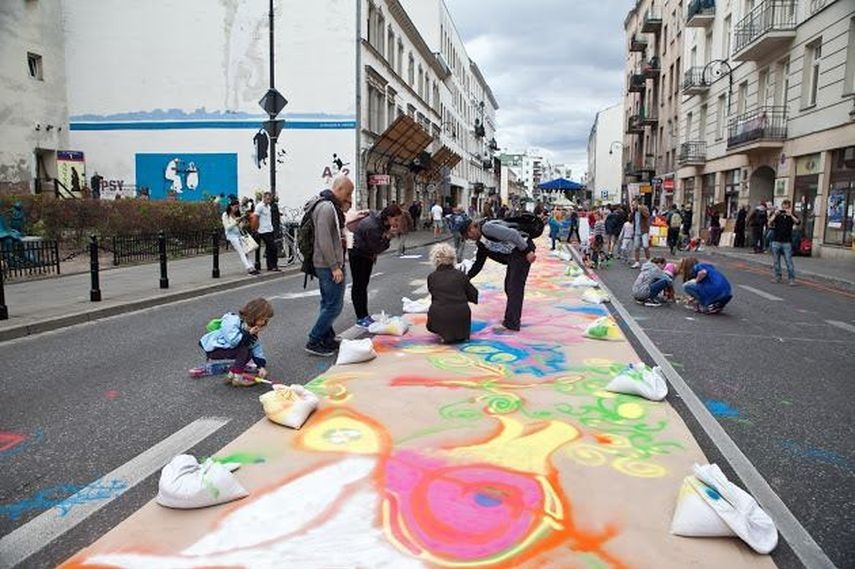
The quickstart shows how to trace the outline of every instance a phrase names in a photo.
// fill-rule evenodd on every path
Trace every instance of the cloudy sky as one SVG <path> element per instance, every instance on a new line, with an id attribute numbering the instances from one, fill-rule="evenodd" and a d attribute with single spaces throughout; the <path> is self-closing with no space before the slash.
<path id="1" fill-rule="evenodd" d="M 596 112 L 621 101 L 623 85 L 624 42 L 623 21 L 635 0 L 459 0 L 446 0 L 470 57 L 478 63 L 499 102 L 497 139 L 501 148 L 513 151 L 534 149 L 554 163 L 567 163 L 573 168 L 572 177 L 578 180 L 587 168 L 586 145 Z"/>

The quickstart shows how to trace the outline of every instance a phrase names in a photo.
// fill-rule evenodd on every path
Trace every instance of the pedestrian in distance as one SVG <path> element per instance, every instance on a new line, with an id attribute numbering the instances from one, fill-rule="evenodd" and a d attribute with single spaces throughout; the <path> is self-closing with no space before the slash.
<path id="1" fill-rule="evenodd" d="M 640 268 L 640 253 L 643 248 L 646 260 L 650 260 L 649 241 L 650 217 L 650 211 L 645 205 L 641 204 L 637 198 L 632 199 L 632 208 L 630 218 L 633 223 L 633 231 L 634 253 L 635 262 L 631 268 Z"/>
<path id="2" fill-rule="evenodd" d="M 741 248 L 745 247 L 745 241 L 746 221 L 748 213 L 748 210 L 747 206 L 741 206 L 736 216 L 734 232 L 734 248 Z"/>
<path id="3" fill-rule="evenodd" d="M 628 263 L 630 260 L 630 256 L 633 245 L 633 223 L 628 218 L 623 225 L 619 236 L 620 244 L 619 254 L 621 258 Z"/>
<path id="4" fill-rule="evenodd" d="M 606 235 L 606 228 L 602 213 L 598 211 L 592 212 L 594 220 L 591 231 L 590 242 L 592 254 L 592 260 L 594 268 L 599 268 L 605 260 L 605 255 L 604 250 Z"/>
<path id="5" fill-rule="evenodd" d="M 477 250 L 475 260 L 467 275 L 470 280 L 479 274 L 488 258 L 507 266 L 504 284 L 504 290 L 507 298 L 506 307 L 502 324 L 506 330 L 520 331 L 526 281 L 532 263 L 536 261 L 535 246 L 532 239 L 540 236 L 533 227 L 525 232 L 500 219 L 476 222 L 469 221 L 460 231 L 469 240 L 476 242 Z M 542 221 L 539 228 L 542 233 Z M 539 219 L 532 215 L 534 219 Z"/>
<path id="6" fill-rule="evenodd" d="M 463 206 L 457 206 L 453 211 L 453 213 L 446 218 L 446 223 L 453 236 L 454 248 L 456 252 L 458 263 L 462 262 L 465 248 L 465 238 L 460 232 L 461 229 L 470 218 L 464 211 Z"/>
<path id="7" fill-rule="evenodd" d="M 761 201 L 748 216 L 747 221 L 749 227 L 751 231 L 751 243 L 755 253 L 763 253 L 765 249 L 764 239 L 764 235 L 768 221 L 768 216 L 765 204 Z"/>
<path id="8" fill-rule="evenodd" d="M 331 189 L 323 191 L 305 205 L 298 243 L 304 258 L 302 270 L 308 275 L 318 277 L 321 297 L 318 317 L 309 334 L 305 350 L 310 354 L 326 357 L 334 355 L 339 346 L 333 327 L 335 321 L 342 311 L 345 288 L 345 259 L 346 243 L 344 231 L 345 214 L 349 207 L 354 187 L 352 181 L 343 175 L 334 179 Z"/>
<path id="9" fill-rule="evenodd" d="M 257 382 L 252 378 L 247 378 L 243 376 L 246 365 L 251 359 L 258 368 L 256 375 L 262 378 L 267 376 L 267 362 L 262 345 L 258 337 L 260 333 L 268 324 L 274 314 L 272 306 L 268 301 L 262 298 L 257 298 L 247 303 L 238 313 L 228 312 L 219 319 L 209 323 L 209 332 L 202 336 L 199 343 L 209 360 L 234 359 L 225 381 L 231 385 L 244 387 L 253 385 Z"/>
<path id="10" fill-rule="evenodd" d="M 410 217 L 413 221 L 413 225 L 411 225 L 412 230 L 418 231 L 421 218 L 421 203 L 418 201 L 413 201 L 408 210 Z"/>
<path id="11" fill-rule="evenodd" d="M 431 215 L 433 226 L 433 232 L 434 236 L 438 236 L 442 231 L 443 208 L 439 203 L 435 203 L 431 208 Z"/>
<path id="12" fill-rule="evenodd" d="M 240 212 L 240 202 L 235 198 L 230 201 L 226 210 L 221 217 L 223 227 L 226 238 L 236 252 L 239 258 L 249 275 L 257 275 L 259 272 L 248 258 L 243 250 L 241 242 L 242 231 L 247 223 L 247 219 L 246 215 Z"/>
<path id="13" fill-rule="evenodd" d="M 402 256 L 406 254 L 407 235 L 415 228 L 415 222 L 409 211 L 403 211 L 403 216 L 401 220 L 400 231 L 398 235 L 398 255 Z"/>
<path id="14" fill-rule="evenodd" d="M 571 210 L 569 217 L 569 229 L 567 242 L 571 243 L 575 233 L 576 242 L 580 242 L 581 240 L 579 232 L 579 217 L 578 213 L 575 208 Z"/>
<path id="15" fill-rule="evenodd" d="M 650 261 L 646 261 L 642 266 L 640 272 L 633 285 L 632 290 L 632 294 L 637 303 L 652 307 L 658 307 L 662 305 L 664 301 L 659 296 L 672 286 L 673 276 L 665 271 L 666 263 L 665 259 L 661 257 L 654 257 Z"/>
<path id="16" fill-rule="evenodd" d="M 275 238 L 272 211 L 272 193 L 269 191 L 265 191 L 262 198 L 262 202 L 256 206 L 255 211 L 258 217 L 258 234 L 265 246 L 265 259 L 267 271 L 279 271 L 278 264 L 278 251 Z"/>
<path id="17" fill-rule="evenodd" d="M 709 219 L 709 239 L 708 244 L 715 247 L 719 246 L 721 234 L 720 215 L 717 209 L 711 206 L 708 213 Z"/>
<path id="18" fill-rule="evenodd" d="M 790 286 L 795 286 L 795 271 L 793 262 L 792 243 L 793 227 L 800 224 L 800 220 L 792 213 L 790 200 L 784 200 L 779 209 L 769 218 L 769 226 L 772 230 L 771 245 L 771 250 L 773 257 L 773 282 L 780 283 L 782 278 L 781 263 L 781 257 L 784 257 L 787 270 L 788 282 Z"/>
<path id="19" fill-rule="evenodd" d="M 682 216 L 677 208 L 676 204 L 672 204 L 666 214 L 667 230 L 667 242 L 671 255 L 675 255 L 677 246 L 678 246 L 682 224 Z"/>
<path id="20" fill-rule="evenodd" d="M 607 255 L 611 259 L 619 245 L 619 236 L 622 228 L 624 216 L 622 210 L 619 206 L 609 206 L 609 212 L 605 218 L 606 233 L 607 239 Z"/>
<path id="21" fill-rule="evenodd" d="M 682 234 L 684 237 L 684 248 L 688 247 L 692 240 L 693 213 L 692 206 L 690 203 L 685 205 L 681 214 L 683 223 L 682 230 Z"/>
<path id="22" fill-rule="evenodd" d="M 379 254 L 387 250 L 390 245 L 391 238 L 398 235 L 401 231 L 403 212 L 397 204 L 392 204 L 385 207 L 380 213 L 372 212 L 366 217 L 360 221 L 354 232 L 353 245 L 349 254 L 349 261 L 352 277 L 351 298 L 355 312 L 358 326 L 368 328 L 374 321 L 371 317 L 368 310 L 368 286 L 373 268 Z"/>
<path id="23" fill-rule="evenodd" d="M 548 220 L 549 232 L 549 237 L 551 241 L 551 250 L 555 250 L 556 246 L 556 241 L 560 238 L 562 215 L 562 213 L 556 206 L 553 210 Z"/>
<path id="24" fill-rule="evenodd" d="M 683 290 L 692 300 L 692 306 L 698 313 L 711 314 L 721 312 L 724 307 L 732 298 L 731 285 L 725 276 L 714 265 L 707 263 L 700 263 L 697 258 L 689 256 L 682 259 L 678 269 L 683 281 Z"/>
<path id="25" fill-rule="evenodd" d="M 427 283 L 428 290 L 431 295 L 431 303 L 428 313 L 427 330 L 440 336 L 442 343 L 455 343 L 469 340 L 471 328 L 471 311 L 468 303 L 478 304 L 478 291 L 471 283 L 467 275 L 455 268 L 456 251 L 447 243 L 439 243 L 431 249 L 430 260 L 436 270 L 428 276 Z"/>

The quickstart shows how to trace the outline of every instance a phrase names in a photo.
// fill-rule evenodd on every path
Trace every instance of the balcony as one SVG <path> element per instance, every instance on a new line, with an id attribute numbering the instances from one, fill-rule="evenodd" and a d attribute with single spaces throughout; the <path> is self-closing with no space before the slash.
<path id="1" fill-rule="evenodd" d="M 706 160 L 706 142 L 702 141 L 681 142 L 677 160 L 679 166 L 694 166 L 703 165 Z"/>
<path id="2" fill-rule="evenodd" d="M 644 75 L 639 73 L 635 73 L 630 77 L 630 81 L 628 89 L 629 92 L 644 92 L 646 84 L 646 79 Z"/>
<path id="3" fill-rule="evenodd" d="M 733 60 L 738 61 L 757 61 L 771 56 L 779 52 L 783 52 L 792 41 L 796 34 L 796 0 L 765 0 L 755 8 L 734 27 L 734 43 Z"/>
<path id="4" fill-rule="evenodd" d="M 654 158 L 650 156 L 643 159 L 631 161 L 626 163 L 624 170 L 625 175 L 640 178 L 648 177 L 655 174 Z"/>
<path id="5" fill-rule="evenodd" d="M 659 59 L 656 55 L 648 60 L 642 63 L 641 72 L 644 77 L 648 79 L 658 79 L 661 70 L 660 67 Z"/>
<path id="6" fill-rule="evenodd" d="M 764 106 L 737 116 L 731 119 L 728 124 L 728 133 L 727 146 L 728 150 L 737 150 L 743 152 L 760 149 L 779 148 L 783 146 L 787 135 L 787 124 L 786 107 L 780 107 Z"/>
<path id="7" fill-rule="evenodd" d="M 682 88 L 683 95 L 698 95 L 706 93 L 708 91 L 709 87 L 704 80 L 703 73 L 704 68 L 699 66 L 688 68 L 684 73 Z"/>
<path id="8" fill-rule="evenodd" d="M 662 26 L 662 17 L 660 9 L 655 6 L 651 6 L 645 14 L 641 30 L 644 33 L 659 33 Z"/>
<path id="9" fill-rule="evenodd" d="M 630 135 L 635 134 L 644 134 L 644 126 L 641 121 L 641 114 L 630 115 L 625 133 Z"/>
<path id="10" fill-rule="evenodd" d="M 639 123 L 643 126 L 656 126 L 658 123 L 658 117 L 655 112 L 650 114 L 646 114 L 645 109 L 642 108 L 639 115 Z"/>
<path id="11" fill-rule="evenodd" d="M 629 52 L 644 52 L 648 45 L 648 41 L 638 36 L 633 36 L 630 41 L 629 48 Z"/>
<path id="12" fill-rule="evenodd" d="M 704 28 L 712 25 L 715 17 L 715 0 L 692 0 L 688 6 L 686 23 L 686 27 L 700 27 Z"/>

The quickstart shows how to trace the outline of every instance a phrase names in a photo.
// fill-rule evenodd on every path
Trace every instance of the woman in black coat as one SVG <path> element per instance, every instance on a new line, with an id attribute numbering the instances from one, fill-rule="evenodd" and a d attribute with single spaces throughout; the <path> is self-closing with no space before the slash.
<path id="1" fill-rule="evenodd" d="M 391 204 L 385 208 L 378 214 L 373 212 L 359 222 L 354 234 L 353 246 L 349 253 L 349 262 L 352 277 L 351 296 L 357 320 L 357 325 L 366 328 L 373 322 L 368 310 L 368 295 L 367 290 L 372 270 L 378 255 L 389 248 L 391 238 L 400 234 L 403 212 L 397 204 Z"/>
<path id="2" fill-rule="evenodd" d="M 432 247 L 430 258 L 436 270 L 428 276 L 427 284 L 431 297 L 431 305 L 428 313 L 427 330 L 439 335 L 444 343 L 451 343 L 469 340 L 471 325 L 471 311 L 468 302 L 478 304 L 478 291 L 470 282 L 467 275 L 455 268 L 456 252 L 450 245 L 443 243 Z"/>

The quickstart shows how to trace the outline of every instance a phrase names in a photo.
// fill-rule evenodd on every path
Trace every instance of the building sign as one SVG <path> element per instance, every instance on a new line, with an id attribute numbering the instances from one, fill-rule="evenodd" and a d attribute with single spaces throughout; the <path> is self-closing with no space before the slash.
<path id="1" fill-rule="evenodd" d="M 674 179 L 672 178 L 668 178 L 663 181 L 663 189 L 667 192 L 673 192 L 674 190 Z"/>
<path id="2" fill-rule="evenodd" d="M 607 190 L 601 190 L 601 194 L 600 194 L 602 199 L 608 199 L 609 197 L 609 191 Z"/>
<path id="3" fill-rule="evenodd" d="M 641 183 L 643 184 L 639 184 L 639 193 L 643 194 L 647 194 L 652 193 L 652 187 L 650 184 L 646 183 Z"/>
<path id="4" fill-rule="evenodd" d="M 57 179 L 68 191 L 79 192 L 86 182 L 84 152 L 75 151 L 57 151 Z"/>
<path id="5" fill-rule="evenodd" d="M 385 186 L 390 185 L 390 176 L 383 174 L 369 174 L 368 186 Z"/>
<path id="6" fill-rule="evenodd" d="M 796 163 L 796 176 L 820 174 L 820 154 L 815 154 L 797 158 Z"/>

